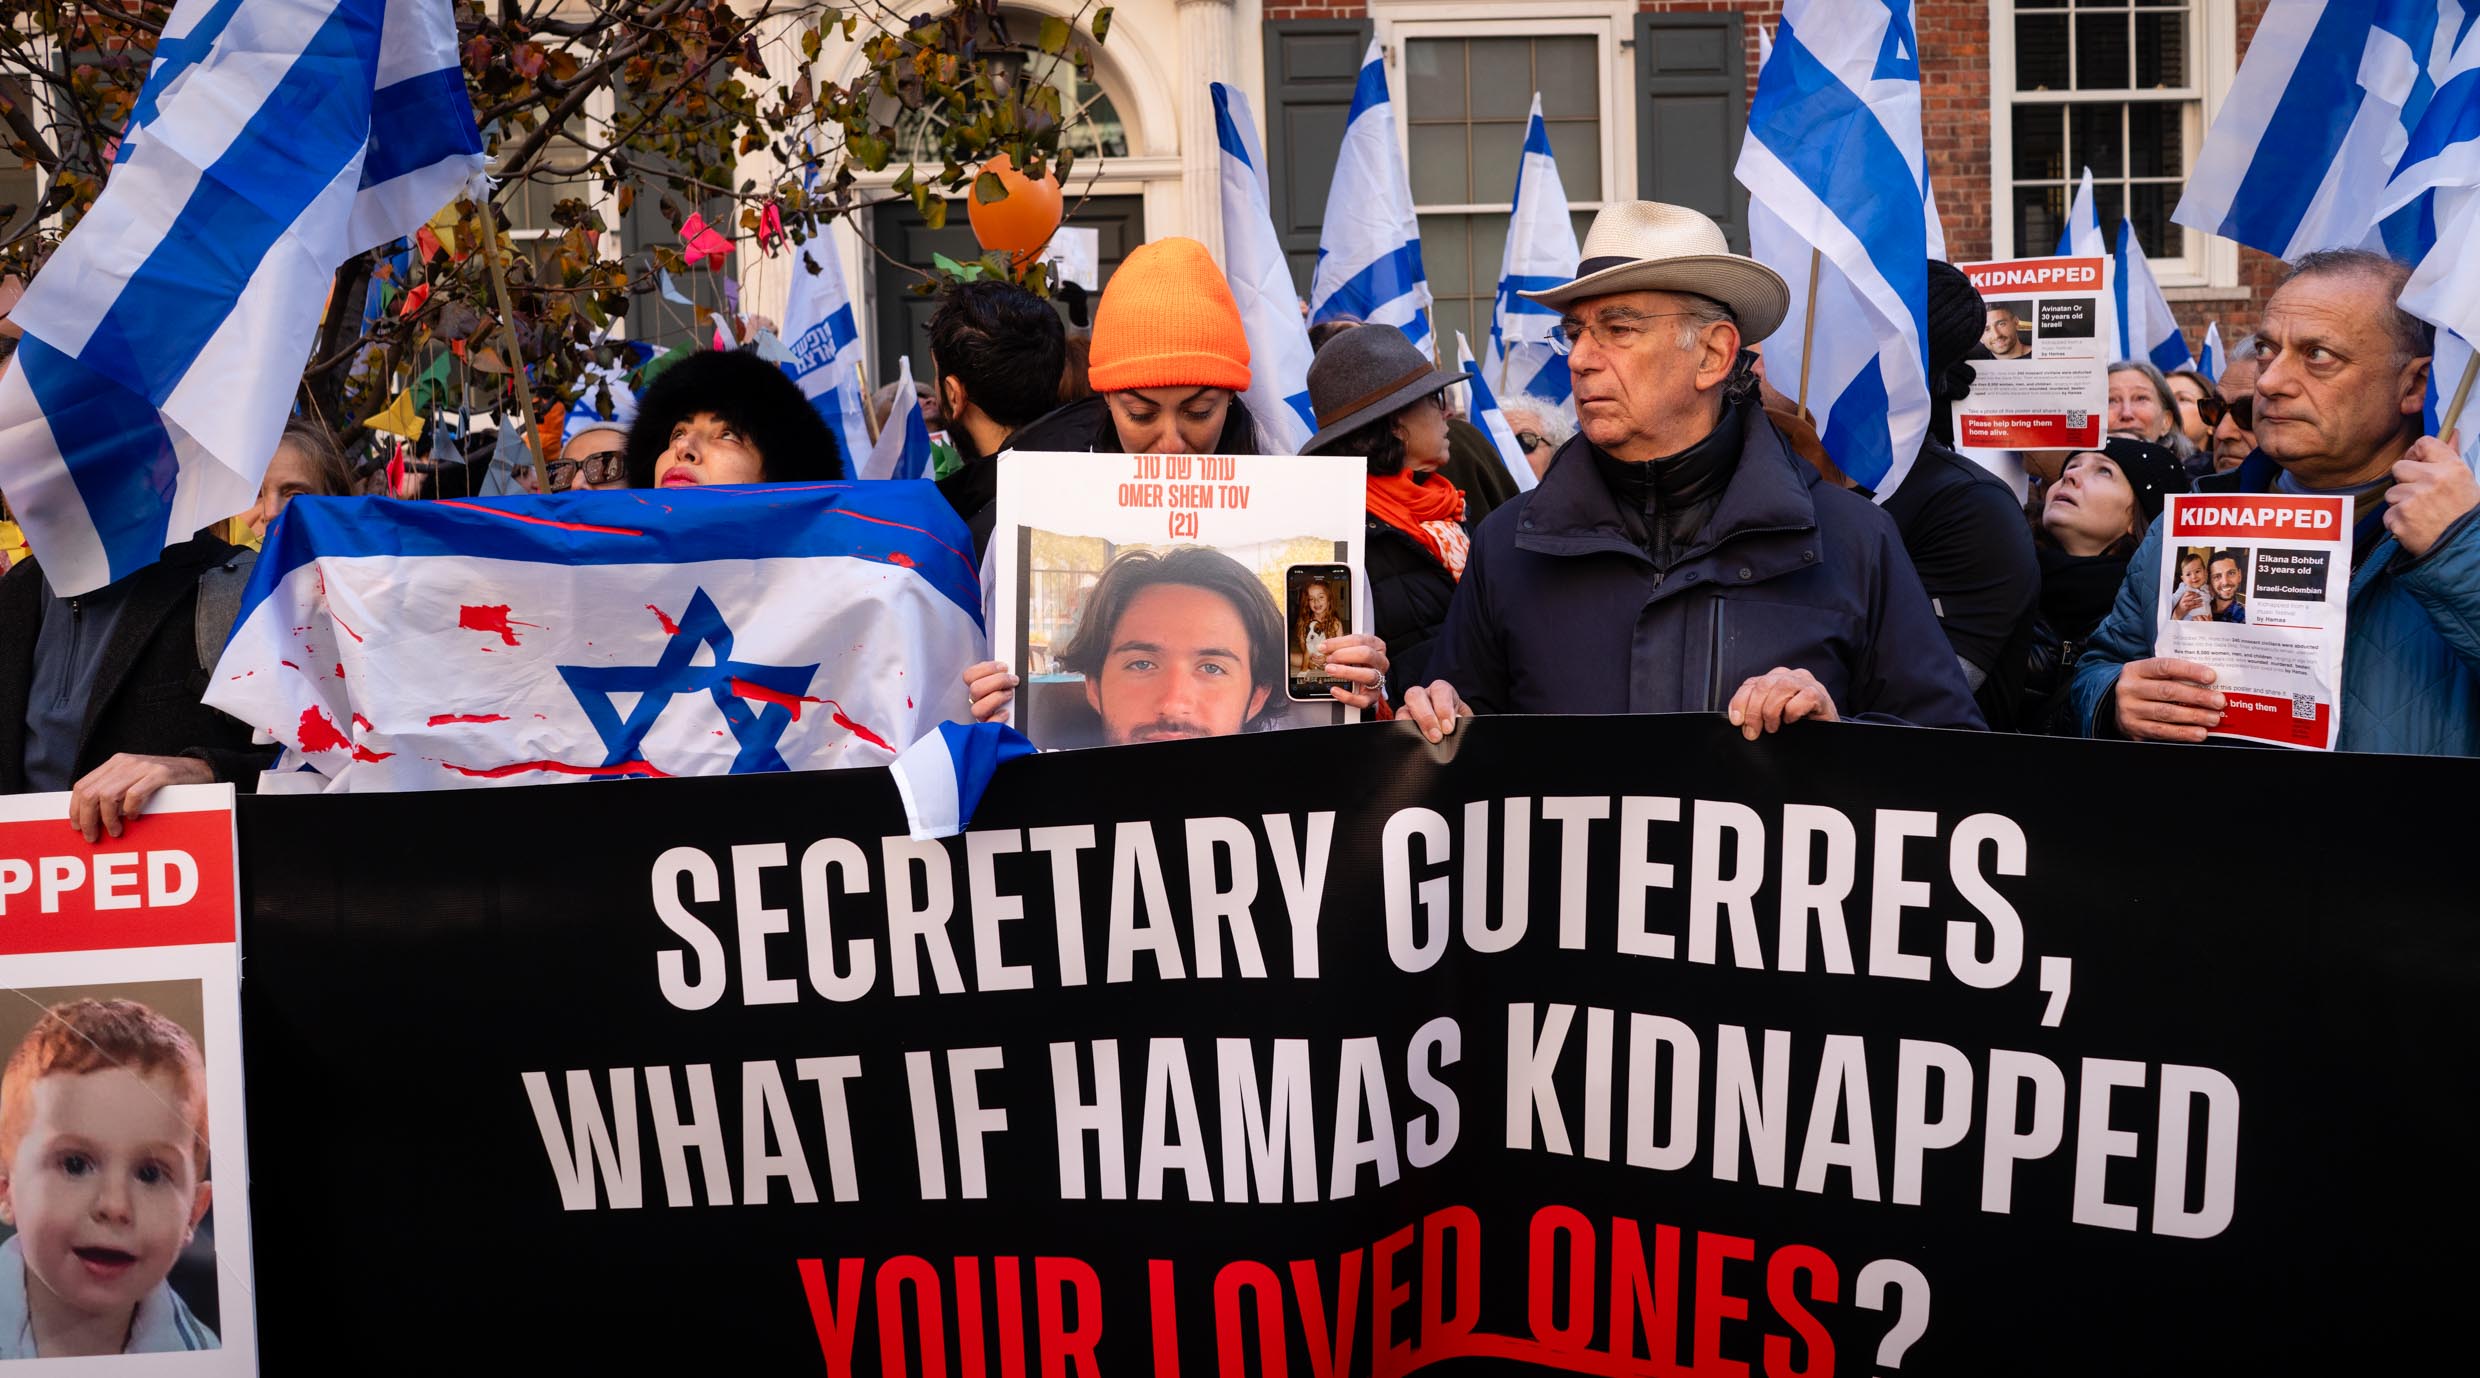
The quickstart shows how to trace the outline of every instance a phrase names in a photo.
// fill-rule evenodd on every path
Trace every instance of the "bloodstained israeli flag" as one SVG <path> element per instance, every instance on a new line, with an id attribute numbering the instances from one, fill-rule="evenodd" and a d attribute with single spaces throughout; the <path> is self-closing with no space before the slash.
<path id="1" fill-rule="evenodd" d="M 583 778 L 654 777 L 885 765 L 941 720 L 969 718 L 960 674 L 986 647 L 969 534 L 930 483 L 870 483 L 600 491 L 468 502 L 296 498 L 270 533 L 206 702 L 249 722 L 288 749 L 271 784 L 332 790 L 417 790 Z"/>

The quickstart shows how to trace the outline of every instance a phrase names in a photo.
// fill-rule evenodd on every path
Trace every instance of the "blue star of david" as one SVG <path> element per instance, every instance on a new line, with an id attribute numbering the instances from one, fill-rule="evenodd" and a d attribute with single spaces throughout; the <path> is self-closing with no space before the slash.
<path id="1" fill-rule="evenodd" d="M 159 40 L 154 55 L 156 68 L 143 86 L 130 118 L 129 128 L 133 130 L 153 121 L 156 116 L 158 99 L 181 75 L 207 55 L 239 7 L 239 0 L 219 0 L 188 32 L 179 37 Z"/>
<path id="2" fill-rule="evenodd" d="M 559 671 L 607 747 L 606 767 L 643 759 L 643 740 L 676 694 L 706 692 L 723 716 L 738 746 L 732 773 L 783 771 L 790 769 L 776 747 L 794 712 L 782 704 L 755 705 L 731 691 L 734 678 L 795 698 L 804 695 L 819 666 L 767 666 L 733 660 L 733 634 L 703 588 L 697 589 L 659 661 L 651 666 L 559 666 Z M 640 696 L 624 720 L 614 707 L 612 695 L 633 692 Z M 701 666 L 690 663 L 701 646 L 713 648 L 713 664 Z"/>
<path id="3" fill-rule="evenodd" d="M 1873 79 L 1919 81 L 1918 42 L 1907 4 L 1889 4 L 1889 27 L 1884 35 Z"/>

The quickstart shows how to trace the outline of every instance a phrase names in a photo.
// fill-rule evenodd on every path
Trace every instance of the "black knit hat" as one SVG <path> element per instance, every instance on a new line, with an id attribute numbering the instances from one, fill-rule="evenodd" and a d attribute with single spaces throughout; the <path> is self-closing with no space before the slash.
<path id="1" fill-rule="evenodd" d="M 2189 493 L 2190 482 L 2178 457 L 2168 448 L 2130 437 L 2114 435 L 2106 439 L 2101 450 L 2119 469 L 2126 479 L 2148 521 L 2159 519 L 2168 495 Z"/>
<path id="2" fill-rule="evenodd" d="M 629 430 L 625 453 L 630 486 L 652 487 L 656 465 L 678 423 L 700 413 L 712 413 L 741 429 L 760 453 L 765 482 L 830 481 L 844 477 L 844 458 L 833 433 L 800 388 L 774 364 L 745 351 L 698 350 L 661 373 L 645 392 Z"/>
<path id="3" fill-rule="evenodd" d="M 1986 326 L 1986 307 L 1980 294 L 1963 271 L 1947 262 L 1932 260 L 1927 264 L 1926 333 L 1925 343 L 1929 376 L 1933 383 L 1945 372 L 1964 361 L 1973 346 L 1980 342 Z"/>

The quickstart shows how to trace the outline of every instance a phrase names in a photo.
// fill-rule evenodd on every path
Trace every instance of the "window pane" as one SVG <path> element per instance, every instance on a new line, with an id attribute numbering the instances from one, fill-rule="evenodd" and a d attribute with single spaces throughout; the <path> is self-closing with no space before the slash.
<path id="1" fill-rule="evenodd" d="M 2187 14 L 2180 12 L 2140 14 L 2136 20 L 2136 87 L 2141 88 L 2178 87 L 2187 85 Z"/>
<path id="2" fill-rule="evenodd" d="M 2134 223 L 2137 237 L 2147 256 L 2157 263 L 2165 258 L 2180 258 L 2185 252 L 2183 231 L 2169 219 L 2181 192 L 2180 186 L 2173 184 L 2138 184 L 2132 188 L 2130 217 Z"/>
<path id="3" fill-rule="evenodd" d="M 1414 124 L 1409 131 L 1410 182 L 1416 204 L 1465 203 L 1469 198 L 1467 127 L 1459 123 L 1443 125 Z"/>
<path id="4" fill-rule="evenodd" d="M 1443 297 L 1469 294 L 1471 290 L 1469 271 L 1470 258 L 1466 217 L 1459 215 L 1419 216 L 1423 265 L 1434 294 Z"/>
<path id="5" fill-rule="evenodd" d="M 2112 182 L 2097 182 L 2094 197 L 2098 223 L 2102 231 L 2105 248 L 2114 247 L 2117 233 L 2124 209 L 2124 184 Z"/>
<path id="6" fill-rule="evenodd" d="M 1409 69 L 1406 90 L 1408 119 L 1460 117 L 1464 115 L 1464 42 L 1460 40 L 1415 40 L 1408 42 L 1406 62 Z"/>
<path id="7" fill-rule="evenodd" d="M 1542 99 L 1545 118 L 1554 119 L 1564 116 L 1598 117 L 1600 72 L 1596 40 L 1590 37 L 1564 37 L 1539 40 L 1534 46 L 1535 77 Z"/>
<path id="8" fill-rule="evenodd" d="M 1534 86 L 1531 40 L 1520 38 L 1501 39 L 1477 39 L 1470 41 L 1468 86 L 1471 114 L 1476 118 L 1503 118 L 1521 120 L 1527 115 Z"/>
<path id="9" fill-rule="evenodd" d="M 1507 230 L 1510 217 L 1506 215 L 1476 215 L 1471 218 L 1471 269 L 1475 276 L 1473 287 L 1476 295 L 1494 299 L 1498 274 L 1503 263 Z M 1487 329 L 1487 314 L 1485 310 L 1483 330 Z"/>
<path id="10" fill-rule="evenodd" d="M 1473 160 L 1473 200 L 1480 202 L 1512 202 L 1517 168 L 1521 158 L 1525 124 L 1509 123 L 1477 123 L 1471 126 L 1471 144 Z M 1571 174 L 1565 159 L 1560 158 L 1562 183 Z"/>
<path id="11" fill-rule="evenodd" d="M 2067 19 L 2063 17 L 2019 16 L 2016 22 L 2016 85 L 2019 90 L 2069 90 Z"/>
<path id="12" fill-rule="evenodd" d="M 2064 108 L 2059 106 L 2026 106 L 2015 109 L 2013 128 L 2014 153 L 2013 174 L 2017 180 L 2058 180 L 2068 176 L 2064 139 Z"/>
<path id="13" fill-rule="evenodd" d="M 2098 105 L 2077 105 L 2069 114 L 2070 131 L 2068 177 L 2080 177 L 2083 168 L 2089 168 L 2098 177 L 2106 178 L 2124 176 L 2125 151 L 2121 124 L 2125 107 L 2113 103 Z"/>
<path id="14" fill-rule="evenodd" d="M 2125 88 L 2130 82 L 2129 18 L 2124 11 L 2077 15 L 2076 20 L 2076 85 L 2078 89 L 2101 90 Z"/>
<path id="15" fill-rule="evenodd" d="M 2057 245 L 2066 209 L 2067 191 L 2057 187 L 2017 188 L 2014 195 L 2015 251 L 2020 256 L 2045 256 Z"/>
<path id="16" fill-rule="evenodd" d="M 2128 108 L 2130 128 L 2129 152 L 2131 173 L 2136 176 L 2183 177 L 2187 171 L 2184 158 L 2184 105 L 2176 103 L 2133 103 Z"/>
<path id="17" fill-rule="evenodd" d="M 1599 124 L 1582 122 L 1548 123 L 1547 128 L 1563 188 L 1571 200 L 1598 200 L 1603 193 Z"/>

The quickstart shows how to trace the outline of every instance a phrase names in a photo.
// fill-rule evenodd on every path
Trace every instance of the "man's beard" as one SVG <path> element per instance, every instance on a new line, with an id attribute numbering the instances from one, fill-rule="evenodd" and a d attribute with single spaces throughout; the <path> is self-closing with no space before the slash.
<path id="1" fill-rule="evenodd" d="M 1120 744 L 1132 744 L 1151 741 L 1194 739 L 1223 735 L 1192 721 L 1163 718 L 1158 718 L 1129 730 Z"/>

